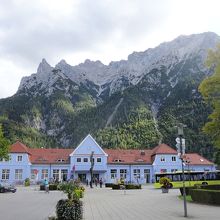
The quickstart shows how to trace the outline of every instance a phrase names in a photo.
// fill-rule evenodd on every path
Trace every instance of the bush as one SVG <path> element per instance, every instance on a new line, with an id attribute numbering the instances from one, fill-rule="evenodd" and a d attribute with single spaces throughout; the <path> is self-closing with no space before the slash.
<path id="1" fill-rule="evenodd" d="M 78 199 L 83 198 L 83 191 L 81 189 L 77 189 L 76 188 L 75 193 Z"/>
<path id="2" fill-rule="evenodd" d="M 83 211 L 82 206 L 82 202 L 79 200 L 59 200 L 56 206 L 57 219 L 60 220 L 81 220 L 82 218 Z"/>
<path id="3" fill-rule="evenodd" d="M 137 185 L 129 184 L 127 184 L 126 183 L 125 188 L 129 190 L 130 189 L 141 189 L 141 184 Z"/>
<path id="4" fill-rule="evenodd" d="M 120 184 L 113 184 L 112 187 L 113 190 L 118 190 L 122 189 L 122 185 L 123 187 L 124 185 L 125 189 L 129 190 L 134 189 L 141 189 L 141 185 L 139 184 L 140 185 L 132 184 L 124 184 L 126 185 Z"/>
<path id="5" fill-rule="evenodd" d="M 58 184 L 49 184 L 49 190 L 53 191 L 54 190 L 58 190 Z"/>
<path id="6" fill-rule="evenodd" d="M 28 178 L 26 178 L 24 182 L 24 186 L 27 186 L 25 187 L 30 186 L 30 179 Z"/>
<path id="7" fill-rule="evenodd" d="M 105 183 L 105 187 L 113 188 L 111 187 L 116 184 L 113 183 Z"/>
<path id="8" fill-rule="evenodd" d="M 160 185 L 163 185 L 160 187 L 168 189 L 172 187 L 171 186 L 170 179 L 166 177 L 161 177 L 159 181 Z"/>
<path id="9" fill-rule="evenodd" d="M 201 188 L 202 189 L 215 190 L 220 190 L 220 185 L 202 185 Z"/>
<path id="10" fill-rule="evenodd" d="M 49 190 L 51 191 L 58 190 L 58 184 L 49 184 Z M 43 191 L 45 190 L 45 185 L 41 184 L 43 185 L 40 185 L 40 190 Z"/>
<path id="11" fill-rule="evenodd" d="M 211 204 L 220 205 L 220 190 L 214 190 L 198 189 L 191 189 L 190 192 L 191 197 L 193 201 L 207 204 Z"/>

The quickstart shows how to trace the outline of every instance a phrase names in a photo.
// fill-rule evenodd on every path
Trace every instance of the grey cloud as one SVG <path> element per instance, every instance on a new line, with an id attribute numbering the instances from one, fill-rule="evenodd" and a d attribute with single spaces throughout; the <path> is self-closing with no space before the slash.
<path id="1" fill-rule="evenodd" d="M 114 44 L 124 44 L 138 40 L 141 36 L 160 24 L 164 20 L 166 15 L 165 11 L 168 7 L 168 3 L 164 4 L 164 8 L 159 10 L 150 0 L 127 1 L 123 0 L 119 1 L 108 1 L 98 0 L 94 1 L 86 0 L 79 1 L 77 12 L 68 16 L 64 16 L 59 19 L 53 19 L 57 16 L 52 16 L 48 13 L 47 8 L 41 7 L 35 1 L 14 1 L 6 0 L 0 7 L 0 13 L 3 12 L 0 23 L 0 34 L 2 31 L 4 37 L 1 36 L 0 57 L 6 57 L 21 65 L 33 64 L 41 60 L 43 56 L 50 60 L 57 56 L 64 56 L 66 53 L 88 51 L 96 51 L 100 44 L 107 42 L 114 42 L 114 35 L 119 29 L 121 34 L 121 39 Z M 23 2 L 23 4 L 18 3 Z"/>

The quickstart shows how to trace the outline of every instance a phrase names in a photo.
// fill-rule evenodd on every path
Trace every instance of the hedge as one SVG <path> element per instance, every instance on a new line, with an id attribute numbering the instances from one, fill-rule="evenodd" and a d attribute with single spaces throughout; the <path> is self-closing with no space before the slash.
<path id="1" fill-rule="evenodd" d="M 200 186 L 202 188 L 200 189 L 214 190 L 220 190 L 220 185 L 204 185 Z"/>
<path id="2" fill-rule="evenodd" d="M 57 190 L 58 190 L 58 184 L 51 184 L 50 183 L 49 188 L 50 191 Z M 45 190 L 45 185 L 40 185 L 40 190 L 43 191 Z"/>
<path id="3" fill-rule="evenodd" d="M 105 187 L 110 187 L 110 188 L 114 185 L 116 184 L 113 183 L 105 183 Z"/>
<path id="4" fill-rule="evenodd" d="M 190 192 L 191 197 L 193 201 L 201 203 L 210 204 L 220 205 L 220 190 L 214 190 L 198 189 L 191 189 Z"/>
<path id="5" fill-rule="evenodd" d="M 112 187 L 113 190 L 118 190 L 123 189 L 123 185 L 125 188 L 125 189 L 129 190 L 134 189 L 141 189 L 141 185 L 127 184 L 124 185 L 120 184 L 122 185 L 118 184 L 113 184 Z"/>

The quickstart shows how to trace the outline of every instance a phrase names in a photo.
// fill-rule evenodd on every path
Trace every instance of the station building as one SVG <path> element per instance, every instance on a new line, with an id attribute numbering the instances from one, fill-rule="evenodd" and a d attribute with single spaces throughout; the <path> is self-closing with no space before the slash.
<path id="1" fill-rule="evenodd" d="M 154 177 L 155 173 L 177 172 L 181 170 L 181 161 L 178 156 L 176 150 L 165 144 L 160 144 L 153 149 L 137 150 L 109 149 L 103 149 L 94 139 L 90 134 L 74 149 L 64 149 L 30 148 L 18 141 L 11 146 L 9 155 L 10 157 L 9 161 L 1 160 L 0 163 L 0 182 L 6 182 L 18 184 L 23 182 L 26 178 L 30 179 L 32 183 L 37 183 L 41 182 L 46 178 L 61 181 L 72 179 L 80 179 L 83 183 L 87 180 L 90 181 L 91 177 L 90 173 L 91 163 L 90 158 L 92 153 L 94 162 L 93 173 L 94 177 L 98 179 L 102 178 L 105 183 L 115 183 L 122 178 L 127 182 L 137 183 L 141 183 L 141 184 L 154 182 Z M 196 153 L 190 153 L 185 155 L 188 162 L 184 168 L 193 171 L 215 171 L 215 164 Z"/>

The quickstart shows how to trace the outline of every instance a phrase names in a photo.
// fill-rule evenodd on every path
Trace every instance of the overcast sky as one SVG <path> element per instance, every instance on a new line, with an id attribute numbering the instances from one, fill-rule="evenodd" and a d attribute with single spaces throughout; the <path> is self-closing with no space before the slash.
<path id="1" fill-rule="evenodd" d="M 220 0 L 0 0 L 0 98 L 11 96 L 17 91 L 22 76 L 27 76 L 35 72 L 40 61 L 44 58 L 53 66 L 63 58 L 71 65 L 75 65 L 82 62 L 86 59 L 97 60 L 107 64 L 111 61 L 126 59 L 128 55 L 134 51 L 143 51 L 150 47 L 154 47 L 162 42 L 172 40 L 178 36 L 211 31 L 220 35 L 220 15 L 219 11 L 220 7 Z"/>

